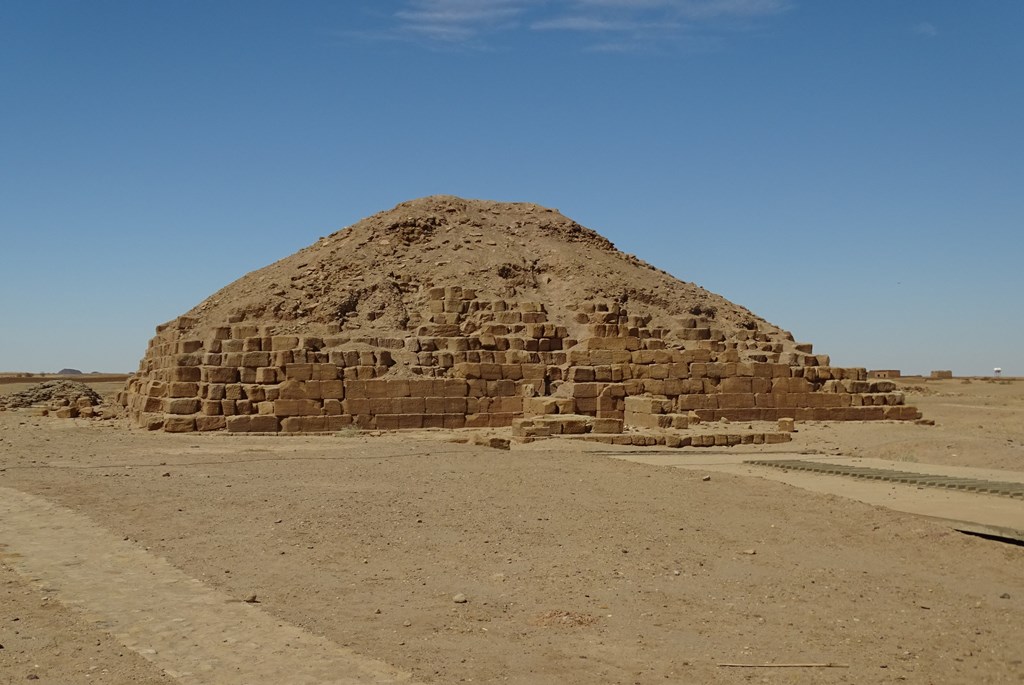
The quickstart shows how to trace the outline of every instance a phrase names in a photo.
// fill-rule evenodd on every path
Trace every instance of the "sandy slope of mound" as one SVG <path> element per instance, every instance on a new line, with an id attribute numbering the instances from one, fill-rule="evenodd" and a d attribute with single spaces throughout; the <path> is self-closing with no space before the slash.
<path id="1" fill-rule="evenodd" d="M 533 204 L 470 200 L 449 196 L 433 196 L 406 202 L 347 227 L 280 261 L 250 273 L 210 296 L 187 314 L 202 324 L 218 325 L 232 317 L 250 321 L 291 323 L 306 328 L 343 321 L 346 329 L 369 329 L 392 333 L 410 329 L 430 287 L 458 285 L 493 299 L 524 299 L 543 303 L 554 320 L 570 319 L 565 305 L 597 300 L 624 303 L 633 315 L 652 316 L 655 323 L 671 328 L 671 317 L 683 315 L 705 315 L 725 327 L 752 327 L 778 334 L 779 330 L 747 310 L 692 283 L 683 282 L 633 256 L 619 252 L 609 240 L 555 211 Z"/>

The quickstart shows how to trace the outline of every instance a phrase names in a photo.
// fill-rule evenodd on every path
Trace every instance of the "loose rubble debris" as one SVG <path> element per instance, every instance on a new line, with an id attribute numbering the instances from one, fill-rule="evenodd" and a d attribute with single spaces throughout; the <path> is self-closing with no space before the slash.
<path id="1" fill-rule="evenodd" d="M 36 408 L 60 418 L 92 417 L 96 415 L 96 409 L 102 402 L 101 396 L 89 386 L 78 382 L 63 380 L 56 380 L 40 383 L 20 392 L 0 396 L 0 409 Z"/>

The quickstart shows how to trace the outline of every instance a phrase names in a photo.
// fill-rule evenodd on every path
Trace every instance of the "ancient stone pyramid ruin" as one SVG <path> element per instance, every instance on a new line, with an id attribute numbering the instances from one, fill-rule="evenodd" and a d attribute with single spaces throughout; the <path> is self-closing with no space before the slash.
<path id="1" fill-rule="evenodd" d="M 919 419 L 920 413 L 907 406 L 891 381 L 868 379 L 864 368 L 838 368 L 787 332 L 719 296 L 678 279 L 618 250 L 606 239 L 551 209 L 523 203 L 504 203 L 435 196 L 407 202 L 363 220 L 223 288 L 183 316 L 159 326 L 137 371 L 119 398 L 137 425 L 174 432 L 208 431 L 304 433 L 359 429 L 510 427 L 523 440 L 555 433 L 584 433 L 619 437 L 625 432 L 679 433 L 693 424 L 724 419 L 732 421 Z M 692 444 L 676 436 L 668 444 Z"/>

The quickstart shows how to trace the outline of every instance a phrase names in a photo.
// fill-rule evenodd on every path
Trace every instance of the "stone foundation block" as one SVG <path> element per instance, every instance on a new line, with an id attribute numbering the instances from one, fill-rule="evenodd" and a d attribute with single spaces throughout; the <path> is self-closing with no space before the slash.
<path id="1" fill-rule="evenodd" d="M 163 422 L 163 430 L 166 432 L 176 433 L 193 432 L 196 430 L 196 424 L 195 417 L 191 416 L 166 416 Z"/>
<path id="2" fill-rule="evenodd" d="M 180 415 L 194 414 L 200 411 L 201 403 L 199 399 L 195 398 L 173 398 L 164 400 L 164 411 L 169 414 Z"/>
<path id="3" fill-rule="evenodd" d="M 280 399 L 274 401 L 274 414 L 279 417 L 304 416 L 309 416 L 320 415 L 322 407 L 321 403 L 315 400 L 303 399 Z"/>

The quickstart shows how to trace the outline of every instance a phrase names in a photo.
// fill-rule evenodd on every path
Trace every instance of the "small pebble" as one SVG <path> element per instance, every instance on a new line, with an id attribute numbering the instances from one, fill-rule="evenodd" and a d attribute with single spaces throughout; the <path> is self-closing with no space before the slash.
<path id="1" fill-rule="evenodd" d="M 711 476 L 709 475 L 704 475 L 706 476 L 702 477 L 702 481 L 706 482 L 711 480 Z"/>
<path id="2" fill-rule="evenodd" d="M 461 593 L 453 595 L 452 601 L 455 603 L 467 603 L 468 601 L 467 596 Z"/>

